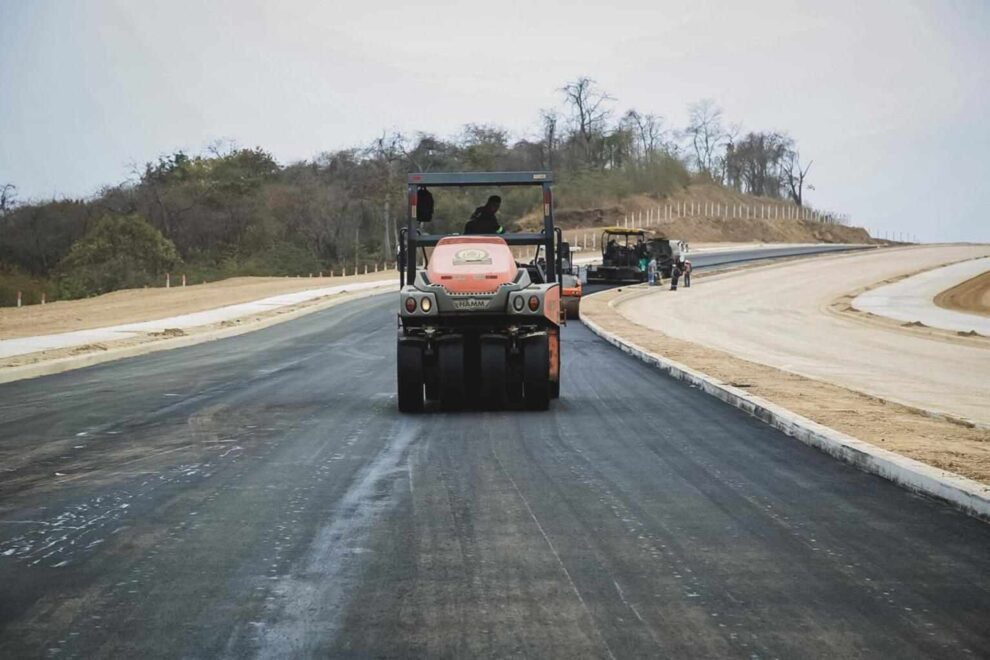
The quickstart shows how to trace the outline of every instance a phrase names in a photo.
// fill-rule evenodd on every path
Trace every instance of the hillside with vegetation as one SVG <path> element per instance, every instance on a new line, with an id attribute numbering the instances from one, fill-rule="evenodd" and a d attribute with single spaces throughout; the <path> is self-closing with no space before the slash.
<path id="1" fill-rule="evenodd" d="M 244 275 L 297 275 L 392 261 L 405 210 L 405 173 L 412 171 L 552 170 L 556 174 L 556 213 L 563 227 L 593 227 L 617 222 L 626 215 L 689 199 L 804 208 L 807 170 L 792 139 L 778 132 L 748 132 L 726 126 L 719 109 L 707 100 L 690 106 L 688 126 L 672 128 L 659 116 L 634 110 L 616 114 L 614 100 L 585 77 L 561 88 L 562 107 L 540 112 L 540 134 L 517 139 L 498 126 L 467 124 L 457 137 L 387 133 L 362 147 L 322 153 L 310 160 L 281 164 L 266 150 L 218 142 L 199 155 L 178 151 L 149 162 L 128 181 L 106 187 L 88 199 L 17 200 L 14 184 L 0 185 L 0 305 L 14 305 L 17 290 L 23 291 L 25 304 L 95 295 L 124 288 L 162 285 L 165 273 L 184 273 L 193 283 Z M 745 221 L 741 218 L 687 217 L 670 220 L 670 231 L 690 240 L 869 240 L 864 231 L 846 227 L 845 219 L 817 212 L 815 220 Z M 490 190 L 436 190 L 435 231 L 457 231 Z M 502 220 L 510 228 L 524 226 L 540 205 L 529 190 L 503 189 Z"/>

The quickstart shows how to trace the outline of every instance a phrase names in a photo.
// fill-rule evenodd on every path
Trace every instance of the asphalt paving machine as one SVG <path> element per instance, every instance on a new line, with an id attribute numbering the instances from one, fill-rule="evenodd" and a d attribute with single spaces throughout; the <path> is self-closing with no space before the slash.
<path id="1" fill-rule="evenodd" d="M 590 265 L 587 270 L 587 279 L 589 283 L 626 283 L 645 282 L 648 276 L 647 267 L 650 260 L 656 258 L 659 273 L 663 277 L 670 279 L 673 267 L 679 255 L 688 253 L 688 246 L 686 242 L 674 239 L 669 239 L 648 230 L 637 228 L 609 227 L 604 229 L 601 237 L 602 265 Z"/>

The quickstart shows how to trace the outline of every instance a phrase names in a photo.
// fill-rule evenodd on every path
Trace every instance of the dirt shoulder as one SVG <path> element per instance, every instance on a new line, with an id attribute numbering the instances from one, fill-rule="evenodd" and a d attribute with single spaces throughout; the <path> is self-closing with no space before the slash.
<path id="1" fill-rule="evenodd" d="M 990 316 L 990 271 L 989 271 L 957 285 L 937 295 L 934 299 L 935 304 L 942 308 L 969 313 Z"/>
<path id="2" fill-rule="evenodd" d="M 243 277 L 184 287 L 136 289 L 118 291 L 92 298 L 13 308 L 0 308 L 0 339 L 6 339 L 53 334 L 153 320 L 213 309 L 230 305 L 254 301 L 276 295 L 355 282 L 379 280 L 397 276 L 394 271 L 356 276 L 325 278 L 281 278 Z"/>
<path id="3" fill-rule="evenodd" d="M 733 386 L 741 388 L 814 421 L 861 440 L 939 468 L 951 471 L 990 485 L 990 431 L 941 417 L 934 417 L 920 410 L 810 378 L 742 359 L 725 352 L 678 339 L 630 321 L 615 310 L 614 305 L 643 294 L 643 289 L 626 289 L 600 293 L 582 300 L 581 314 L 592 318 L 600 326 L 649 351 L 679 362 Z M 698 281 L 706 276 L 698 273 Z"/>
<path id="4" fill-rule="evenodd" d="M 617 310 L 635 323 L 751 361 L 921 409 L 990 427 L 990 411 L 985 404 L 990 397 L 990 351 L 984 338 L 956 336 L 952 341 L 937 340 L 833 314 L 830 308 L 842 294 L 908 272 L 990 254 L 990 246 L 944 245 L 870 250 L 817 257 L 699 280 L 697 287 L 677 293 L 654 290 L 632 302 L 617 306 Z"/>

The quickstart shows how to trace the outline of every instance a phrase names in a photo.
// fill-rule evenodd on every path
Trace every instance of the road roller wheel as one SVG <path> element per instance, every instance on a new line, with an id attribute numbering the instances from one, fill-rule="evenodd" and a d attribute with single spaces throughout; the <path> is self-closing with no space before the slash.
<path id="1" fill-rule="evenodd" d="M 415 343 L 403 343 L 399 342 L 397 352 L 397 365 L 398 407 L 400 411 L 409 413 L 420 412 L 423 408 L 423 354 L 422 347 Z"/>
<path id="2" fill-rule="evenodd" d="M 439 399 L 439 388 L 438 377 L 433 379 L 427 379 L 425 382 L 425 387 L 426 399 L 429 401 L 435 401 Z"/>
<path id="3" fill-rule="evenodd" d="M 523 352 L 524 400 L 526 408 L 532 410 L 546 410 L 549 406 L 551 395 L 551 384 L 549 378 L 549 352 L 548 339 L 546 335 L 537 335 L 523 340 Z"/>
<path id="4" fill-rule="evenodd" d="M 480 344 L 480 394 L 482 407 L 486 409 L 500 409 L 504 407 L 507 393 L 507 341 L 501 336 L 482 336 Z"/>
<path id="5" fill-rule="evenodd" d="M 568 319 L 579 319 L 579 314 L 580 298 L 572 297 L 562 297 L 562 306 Z"/>
<path id="6" fill-rule="evenodd" d="M 443 408 L 447 410 L 453 410 L 463 407 L 465 390 L 464 343 L 461 338 L 445 338 L 439 342 L 437 347 L 439 379 L 439 399 Z"/>
<path id="7" fill-rule="evenodd" d="M 425 396 L 427 401 L 435 401 L 439 399 L 439 379 L 438 370 L 435 366 L 432 368 L 424 368 L 424 374 Z"/>

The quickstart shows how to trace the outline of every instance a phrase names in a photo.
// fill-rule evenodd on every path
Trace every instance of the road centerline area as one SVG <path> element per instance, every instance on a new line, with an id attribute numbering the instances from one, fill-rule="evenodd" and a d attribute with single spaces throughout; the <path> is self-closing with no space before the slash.
<path id="1" fill-rule="evenodd" d="M 0 655 L 89 657 L 356 656 L 396 657 L 557 656 L 930 656 L 990 655 L 990 526 L 844 465 L 627 356 L 573 321 L 562 332 L 563 390 L 548 412 L 431 412 L 407 417 L 395 411 L 394 295 L 357 301 L 234 338 L 0 386 L 0 584 Z"/>

